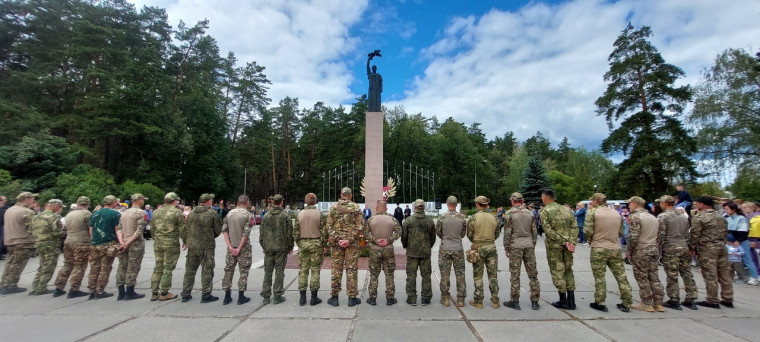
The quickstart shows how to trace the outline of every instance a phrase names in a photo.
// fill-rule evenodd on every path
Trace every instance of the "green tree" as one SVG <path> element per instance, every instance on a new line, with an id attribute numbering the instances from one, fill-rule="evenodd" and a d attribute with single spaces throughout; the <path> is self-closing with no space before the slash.
<path id="1" fill-rule="evenodd" d="M 612 132 L 602 143 L 601 148 L 604 153 L 622 151 L 628 157 L 619 166 L 618 181 L 626 187 L 630 193 L 653 197 L 666 191 L 669 184 L 677 178 L 692 179 L 698 175 L 691 157 L 696 151 L 696 143 L 679 119 L 686 104 L 691 99 L 692 91 L 688 86 L 675 86 L 675 81 L 684 76 L 684 72 L 678 67 L 666 63 L 658 51 L 647 39 L 653 34 L 648 25 L 636 30 L 629 23 L 614 43 L 614 51 L 609 55 L 610 69 L 604 76 L 604 80 L 609 83 L 604 94 L 596 100 L 597 114 L 605 117 Z"/>
<path id="2" fill-rule="evenodd" d="M 541 193 L 542 191 L 550 188 L 550 182 L 545 169 L 541 162 L 535 157 L 530 157 L 527 166 L 524 171 L 524 175 L 521 188 L 521 192 L 525 200 L 525 203 L 541 204 Z"/>
<path id="3" fill-rule="evenodd" d="M 25 187 L 32 191 L 40 191 L 55 185 L 56 179 L 63 172 L 70 171 L 77 156 L 75 149 L 71 148 L 63 138 L 49 134 L 46 130 L 42 132 L 26 135 L 16 142 L 12 144 L 0 147 L 0 167 L 9 171 L 13 177 L 27 183 Z"/>
<path id="4" fill-rule="evenodd" d="M 93 167 L 89 165 L 84 164 L 76 167 L 70 172 L 60 175 L 57 179 L 53 191 L 57 197 L 67 203 L 74 203 L 79 196 L 85 196 L 89 197 L 93 206 L 99 204 L 104 197 L 108 195 L 118 195 L 120 188 L 109 173 L 103 169 Z M 122 201 L 128 198 L 121 198 Z"/>
<path id="5" fill-rule="evenodd" d="M 125 200 L 130 199 L 133 194 L 139 193 L 148 198 L 145 202 L 145 204 L 150 204 L 154 206 L 163 203 L 163 199 L 165 192 L 161 189 L 150 183 L 137 183 L 131 180 L 127 180 L 120 185 L 120 199 Z"/>
<path id="6" fill-rule="evenodd" d="M 732 192 L 734 196 L 747 200 L 756 201 L 760 200 L 760 177 L 758 177 L 759 168 L 748 165 L 741 166 L 734 181 L 727 189 Z M 700 195 L 700 193 L 696 193 L 695 195 Z"/>

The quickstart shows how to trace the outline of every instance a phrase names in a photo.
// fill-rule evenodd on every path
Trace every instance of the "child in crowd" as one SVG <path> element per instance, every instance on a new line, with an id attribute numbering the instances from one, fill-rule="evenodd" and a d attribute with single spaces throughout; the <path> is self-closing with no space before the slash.
<path id="1" fill-rule="evenodd" d="M 730 272 L 731 270 L 731 279 L 734 279 L 734 273 L 739 277 L 735 281 L 736 283 L 743 282 L 747 281 L 747 275 L 743 263 L 742 259 L 744 254 L 744 251 L 739 242 L 731 235 L 729 235 L 727 240 L 726 247 L 728 251 L 728 255 L 729 261 L 731 265 Z"/>

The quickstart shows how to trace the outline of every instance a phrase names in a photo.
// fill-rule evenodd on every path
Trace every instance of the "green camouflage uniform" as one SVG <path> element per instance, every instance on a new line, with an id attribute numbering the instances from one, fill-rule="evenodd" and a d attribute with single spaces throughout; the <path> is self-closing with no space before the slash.
<path id="1" fill-rule="evenodd" d="M 116 285 L 119 286 L 135 287 L 137 276 L 140 270 L 145 251 L 145 246 L 143 238 L 143 233 L 146 224 L 145 219 L 146 212 L 141 209 L 132 207 L 122 213 L 118 229 L 123 234 L 122 237 L 124 243 L 130 240 L 133 235 L 137 235 L 137 239 L 132 242 L 126 249 L 121 251 L 118 256 L 119 262 L 116 275 Z"/>
<path id="2" fill-rule="evenodd" d="M 346 270 L 346 281 L 347 293 L 349 297 L 356 297 L 358 293 L 358 276 L 357 272 L 358 264 L 358 250 L 359 236 L 363 227 L 363 216 L 362 211 L 356 203 L 346 199 L 340 199 L 336 204 L 331 207 L 328 213 L 326 224 L 329 238 L 328 242 L 331 247 L 331 296 L 337 296 L 341 290 L 341 284 L 344 266 Z M 349 246 L 345 248 L 340 247 L 338 244 L 340 240 L 345 240 L 349 241 Z"/>
<path id="3" fill-rule="evenodd" d="M 324 260 L 323 249 L 327 247 L 327 239 L 326 216 L 321 214 L 318 210 L 315 205 L 307 205 L 300 213 L 294 224 L 293 238 L 296 244 L 299 248 L 298 257 L 299 265 L 298 286 L 299 290 L 308 290 L 317 291 L 320 287 L 320 272 Z M 313 211 L 320 214 L 319 227 L 304 227 L 304 232 L 314 230 L 319 230 L 319 237 L 302 237 L 301 226 L 298 221 Z M 311 275 L 311 280 L 309 285 L 309 275 Z"/>
<path id="4" fill-rule="evenodd" d="M 492 303 L 496 304 L 499 303 L 499 287 L 497 275 L 498 269 L 498 256 L 495 244 L 496 239 L 500 234 L 500 228 L 498 220 L 485 209 L 479 209 L 475 214 L 470 217 L 467 223 L 467 236 L 469 240 L 473 242 L 472 249 L 478 250 L 480 257 L 480 262 L 473 264 L 474 288 L 474 298 L 476 303 L 482 303 L 484 296 L 483 274 L 485 268 L 488 277 Z"/>
<path id="5" fill-rule="evenodd" d="M 438 259 L 439 269 L 441 277 L 440 288 L 443 299 L 444 298 L 450 297 L 450 278 L 451 268 L 453 267 L 456 279 L 457 298 L 466 298 L 465 261 L 462 240 L 466 235 L 466 217 L 462 214 L 454 210 L 450 210 L 440 216 L 436 224 L 436 234 L 441 240 Z"/>
<path id="6" fill-rule="evenodd" d="M 533 302 L 538 300 L 540 296 L 540 284 L 537 277 L 537 269 L 535 253 L 535 247 L 537 240 L 537 227 L 535 218 L 531 211 L 521 206 L 512 208 L 505 213 L 504 224 L 504 238 L 503 238 L 505 250 L 509 253 L 509 263 L 511 278 L 511 302 L 518 302 L 520 294 L 520 272 L 521 264 L 524 263 L 526 272 L 530 280 L 530 300 Z"/>
<path id="7" fill-rule="evenodd" d="M 691 259 L 688 244 L 689 225 L 688 218 L 679 214 L 675 209 L 668 209 L 658 215 L 657 218 L 659 222 L 659 240 L 661 244 L 662 254 L 662 260 L 666 276 L 666 291 L 670 300 L 678 303 L 680 299 L 679 280 L 678 282 L 679 273 L 683 281 L 686 294 L 685 299 L 689 301 L 697 299 L 697 287 L 691 269 L 690 263 Z"/>
<path id="8" fill-rule="evenodd" d="M 247 287 L 248 277 L 252 262 L 252 247 L 250 243 L 250 235 L 252 228 L 252 214 L 244 208 L 239 207 L 232 210 L 228 213 L 223 222 L 222 233 L 227 232 L 230 238 L 230 242 L 233 248 L 238 248 L 244 236 L 246 240 L 238 255 L 234 256 L 228 249 L 226 256 L 226 261 L 222 283 L 222 290 L 227 291 L 231 290 L 232 280 L 236 264 L 239 268 L 238 291 L 246 291 Z"/>
<path id="9" fill-rule="evenodd" d="M 558 292 L 575 291 L 575 284 L 573 270 L 573 254 L 566 249 L 564 245 L 567 242 L 575 244 L 578 234 L 578 227 L 577 222 L 573 213 L 570 209 L 553 202 L 543 207 L 540 211 L 540 217 L 543 230 L 546 235 L 545 242 L 547 254 L 547 258 L 553 283 Z"/>
<path id="10" fill-rule="evenodd" d="M 54 284 L 58 289 L 63 290 L 69 278 L 71 282 L 70 287 L 70 291 L 79 291 L 87 267 L 90 251 L 90 241 L 89 224 L 92 214 L 86 209 L 77 209 L 68 213 L 65 218 L 67 235 L 64 244 L 64 261 L 63 266 L 59 271 Z"/>
<path id="11" fill-rule="evenodd" d="M 370 271 L 369 294 L 371 298 L 377 298 L 378 280 L 381 270 L 384 272 L 386 288 L 386 297 L 389 299 L 395 297 L 395 290 L 394 273 L 396 265 L 393 244 L 401 235 L 402 230 L 397 221 L 394 217 L 386 212 L 378 212 L 367 220 L 364 229 L 364 235 L 365 239 L 370 246 L 369 267 Z M 384 247 L 377 245 L 377 239 L 386 239 L 388 244 Z M 392 223 L 393 225 L 391 232 L 380 232 L 380 229 L 387 229 Z M 381 227 L 382 223 L 390 225 L 387 227 Z"/>
<path id="12" fill-rule="evenodd" d="M 663 301 L 664 291 L 658 275 L 659 242 L 658 223 L 656 218 L 646 210 L 641 208 L 632 212 L 629 217 L 630 221 L 628 236 L 627 249 L 631 256 L 634 276 L 639 286 L 641 302 L 646 305 L 661 305 Z M 654 235 L 656 239 L 653 245 L 641 246 L 640 239 L 641 234 L 649 236 Z"/>
<path id="13" fill-rule="evenodd" d="M 724 302 L 733 302 L 733 285 L 730 273 L 731 266 L 728 260 L 728 254 L 725 245 L 728 233 L 726 220 L 717 212 L 712 209 L 699 211 L 692 219 L 692 225 L 689 242 L 689 249 L 697 253 L 700 269 L 706 285 L 706 302 L 712 304 L 718 304 L 718 285 L 720 285 L 720 296 Z"/>
<path id="14" fill-rule="evenodd" d="M 264 263 L 264 272 L 263 286 L 261 292 L 262 298 L 269 298 L 273 293 L 275 298 L 281 297 L 284 293 L 283 280 L 284 282 L 284 271 L 286 264 L 288 253 L 292 251 L 294 246 L 292 221 L 289 215 L 284 211 L 282 207 L 276 206 L 267 212 L 262 221 L 260 228 L 259 242 L 265 254 Z M 275 277 L 273 285 L 272 281 L 272 276 L 273 272 Z"/>
<path id="15" fill-rule="evenodd" d="M 171 205 L 165 205 L 154 211 L 151 221 L 151 231 L 154 241 L 155 266 L 154 271 L 151 277 L 151 288 L 153 293 L 167 294 L 172 285 L 172 273 L 176 267 L 180 254 L 180 231 L 184 229 L 185 221 L 182 211 Z"/>
<path id="16" fill-rule="evenodd" d="M 37 252 L 39 257 L 39 267 L 32 283 L 32 291 L 43 292 L 47 290 L 47 285 L 54 273 L 60 251 L 60 244 L 63 226 L 59 215 L 50 210 L 45 210 L 33 219 L 31 225 L 32 233 L 35 240 Z"/>
<path id="17" fill-rule="evenodd" d="M 186 262 L 186 270 L 183 282 L 182 298 L 190 296 L 193 288 L 198 267 L 202 267 L 201 275 L 202 289 L 202 295 L 205 297 L 211 294 L 214 271 L 215 238 L 221 235 L 222 223 L 217 212 L 210 208 L 202 205 L 198 205 L 188 215 L 186 225 L 180 227 L 180 236 L 182 241 L 186 243 L 188 251 Z"/>
<path id="18" fill-rule="evenodd" d="M 5 242 L 8 252 L 8 256 L 0 284 L 1 287 L 17 285 L 19 279 L 35 248 L 34 240 L 31 235 L 31 230 L 30 225 L 35 215 L 34 211 L 18 203 L 7 210 L 5 214 Z M 8 220 L 12 217 L 18 218 L 20 227 L 24 232 L 25 238 L 18 243 L 11 243 L 9 240 L 9 227 Z"/>
<path id="19" fill-rule="evenodd" d="M 413 215 L 404 220 L 403 224 L 401 240 L 403 246 L 406 250 L 407 260 L 406 270 L 407 274 L 406 286 L 407 302 L 412 302 L 416 303 L 417 294 L 416 289 L 418 268 L 422 279 L 421 296 L 423 300 L 428 300 L 432 298 L 432 288 L 431 275 L 432 271 L 431 258 L 431 249 L 436 240 L 435 225 L 433 221 L 425 215 L 424 208 L 416 208 Z"/>
<path id="20" fill-rule="evenodd" d="M 604 226 L 598 226 L 596 219 L 596 215 L 602 210 L 615 210 L 605 206 L 594 210 L 587 214 L 584 224 L 584 234 L 587 238 L 592 248 L 590 258 L 592 272 L 595 282 L 595 289 L 594 298 L 596 303 L 600 305 L 605 305 L 607 291 L 605 274 L 608 267 L 616 279 L 619 288 L 621 301 L 624 306 L 630 308 L 632 304 L 632 290 L 626 276 L 623 258 L 620 251 L 619 239 L 623 234 L 623 218 L 619 215 L 619 222 L 614 225 Z M 595 243 L 594 239 L 596 234 L 597 238 L 604 233 L 609 234 L 609 230 L 616 230 L 615 246 L 618 248 L 608 248 L 594 247 Z"/>

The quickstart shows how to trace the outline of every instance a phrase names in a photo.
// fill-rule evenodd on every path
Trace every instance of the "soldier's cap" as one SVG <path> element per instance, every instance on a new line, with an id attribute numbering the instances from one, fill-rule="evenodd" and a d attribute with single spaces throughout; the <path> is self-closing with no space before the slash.
<path id="1" fill-rule="evenodd" d="M 696 202 L 701 203 L 708 206 L 713 207 L 715 203 L 714 204 L 714 200 L 710 197 L 706 196 L 702 196 L 693 201 Z"/>
<path id="2" fill-rule="evenodd" d="M 78 205 L 85 206 L 89 206 L 90 202 L 90 200 L 88 197 L 84 196 L 81 196 L 77 199 L 76 204 Z"/>
<path id="3" fill-rule="evenodd" d="M 178 200 L 181 198 L 174 192 L 168 192 L 164 197 L 164 201 L 171 201 Z"/>
<path id="4" fill-rule="evenodd" d="M 17 201 L 22 201 L 28 198 L 34 197 L 38 197 L 38 194 L 36 193 L 26 192 L 22 192 L 18 194 L 16 198 Z"/>
<path id="5" fill-rule="evenodd" d="M 523 200 L 523 198 L 522 194 L 518 192 L 511 193 L 510 200 Z"/>
<path id="6" fill-rule="evenodd" d="M 605 203 L 607 200 L 607 196 L 602 193 L 594 193 L 589 200 L 592 201 L 596 201 L 600 203 Z"/>
<path id="7" fill-rule="evenodd" d="M 54 205 L 58 205 L 62 207 L 64 206 L 62 201 L 59 199 L 51 199 L 45 204 L 49 206 Z"/>
<path id="8" fill-rule="evenodd" d="M 453 196 L 449 196 L 446 201 L 447 204 L 458 204 L 458 199 L 456 197 L 452 195 Z"/>
<path id="9" fill-rule="evenodd" d="M 142 194 L 138 193 L 136 193 L 131 196 L 131 200 L 133 201 L 142 200 L 140 199 L 145 200 L 150 199 L 146 197 L 145 198 Z"/>
<path id="10" fill-rule="evenodd" d="M 477 203 L 484 205 L 486 205 L 490 203 L 490 201 L 487 197 L 483 196 L 477 196 L 474 201 Z"/>
<path id="11" fill-rule="evenodd" d="M 284 197 L 282 195 L 278 194 L 277 194 L 272 197 L 273 202 L 280 202 L 284 201 Z"/>
<path id="12" fill-rule="evenodd" d="M 200 196 L 199 203 L 204 203 L 215 198 L 215 195 L 213 194 L 205 193 Z"/>
<path id="13" fill-rule="evenodd" d="M 113 195 L 106 195 L 102 201 L 102 204 L 107 205 L 109 205 L 117 201 L 118 199 Z"/>
<path id="14" fill-rule="evenodd" d="M 347 187 L 345 187 L 341 189 L 341 195 L 351 195 L 353 193 L 351 188 Z"/>
<path id="15" fill-rule="evenodd" d="M 416 199 L 414 203 L 414 208 L 426 207 L 425 206 L 425 201 L 421 199 Z"/>
<path id="16" fill-rule="evenodd" d="M 675 198 L 672 196 L 668 195 L 664 195 L 660 197 L 659 201 L 663 203 L 667 203 L 671 205 L 674 205 L 675 203 Z"/>
<path id="17" fill-rule="evenodd" d="M 645 204 L 646 203 L 644 199 L 638 196 L 634 196 L 632 197 L 625 202 L 631 203 L 635 203 L 638 205 L 643 207 Z"/>

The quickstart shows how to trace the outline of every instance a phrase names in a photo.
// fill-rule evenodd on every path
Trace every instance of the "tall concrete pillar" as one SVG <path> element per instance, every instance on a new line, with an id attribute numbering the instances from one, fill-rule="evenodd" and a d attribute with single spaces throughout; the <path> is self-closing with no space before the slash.
<path id="1" fill-rule="evenodd" d="M 364 183 L 366 196 L 365 199 L 365 206 L 371 209 L 374 215 L 376 208 L 376 201 L 382 199 L 382 190 L 384 182 L 383 177 L 383 130 L 384 116 L 383 112 L 366 112 L 365 152 L 365 174 Z"/>

